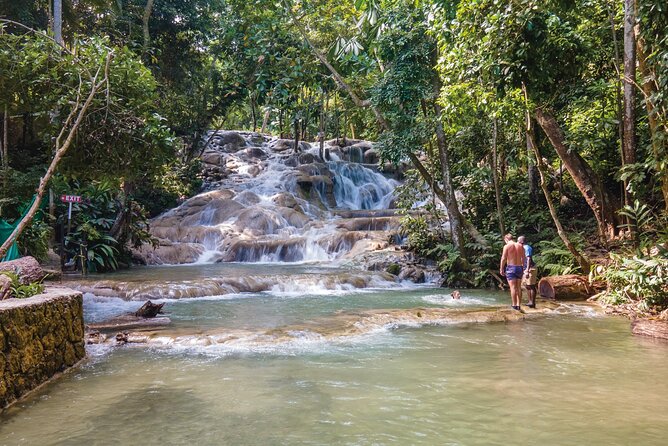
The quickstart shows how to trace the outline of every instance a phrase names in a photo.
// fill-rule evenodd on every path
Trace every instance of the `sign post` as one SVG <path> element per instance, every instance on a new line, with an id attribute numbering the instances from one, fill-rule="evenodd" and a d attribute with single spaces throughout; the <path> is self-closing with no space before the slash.
<path id="1" fill-rule="evenodd" d="M 68 216 L 67 233 L 65 233 L 63 224 L 63 229 L 61 239 L 61 271 L 65 263 L 65 234 L 69 235 L 71 228 L 72 204 L 75 203 L 79 203 L 83 200 L 81 196 L 73 195 L 61 195 L 60 198 L 62 203 L 68 203 Z"/>

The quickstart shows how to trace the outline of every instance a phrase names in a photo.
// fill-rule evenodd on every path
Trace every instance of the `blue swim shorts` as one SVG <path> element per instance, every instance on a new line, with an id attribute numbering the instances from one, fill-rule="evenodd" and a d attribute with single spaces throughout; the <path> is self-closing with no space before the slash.
<path id="1" fill-rule="evenodd" d="M 521 280 L 523 275 L 523 266 L 519 265 L 507 265 L 505 271 L 507 280 Z"/>

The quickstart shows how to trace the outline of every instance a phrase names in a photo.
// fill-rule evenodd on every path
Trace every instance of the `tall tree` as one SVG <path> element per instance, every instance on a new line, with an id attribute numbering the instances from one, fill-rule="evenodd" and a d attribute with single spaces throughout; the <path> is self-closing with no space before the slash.
<path id="1" fill-rule="evenodd" d="M 636 117 L 635 109 L 636 77 L 636 38 L 635 34 L 636 18 L 635 6 L 636 0 L 625 0 L 624 13 L 624 77 L 623 81 L 624 99 L 622 161 L 623 165 L 628 165 L 636 162 L 636 127 L 635 123 Z M 625 199 L 627 206 L 631 201 L 628 186 L 625 189 Z"/>

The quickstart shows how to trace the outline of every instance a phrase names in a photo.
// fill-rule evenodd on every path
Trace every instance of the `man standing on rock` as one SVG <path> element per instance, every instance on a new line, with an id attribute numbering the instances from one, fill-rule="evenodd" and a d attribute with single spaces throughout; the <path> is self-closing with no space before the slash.
<path id="1" fill-rule="evenodd" d="M 525 253 L 526 261 L 524 265 L 524 273 L 522 283 L 527 290 L 528 300 L 527 306 L 530 308 L 536 308 L 537 280 L 537 271 L 535 263 L 533 260 L 533 248 L 525 240 L 525 236 L 520 236 L 518 239 L 518 243 L 522 245 Z"/>
<path id="2" fill-rule="evenodd" d="M 506 277 L 509 284 L 511 295 L 512 308 L 516 310 L 520 311 L 521 293 L 521 283 L 523 275 L 523 266 L 526 261 L 524 248 L 521 244 L 514 242 L 511 234 L 505 234 L 504 239 L 505 245 L 503 251 L 500 266 L 500 274 Z"/>

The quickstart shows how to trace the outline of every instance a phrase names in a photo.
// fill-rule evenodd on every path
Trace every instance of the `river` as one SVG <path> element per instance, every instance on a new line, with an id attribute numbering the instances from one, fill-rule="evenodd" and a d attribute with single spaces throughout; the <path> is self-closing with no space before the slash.
<path id="1" fill-rule="evenodd" d="M 295 326 L 306 321 L 319 325 L 343 312 L 420 307 L 483 308 L 507 307 L 508 296 L 500 292 L 463 289 L 461 300 L 452 300 L 449 289 L 376 281 L 368 288 L 357 288 L 326 279 L 346 276 L 346 270 L 303 264 L 221 264 L 217 265 L 137 268 L 113 277 L 129 283 L 197 280 L 198 275 L 274 276 L 277 286 L 262 292 L 230 294 L 185 299 L 162 299 L 172 323 L 166 331 L 197 334 L 212 330 L 243 329 L 248 339 L 221 345 L 173 344 L 142 346 L 89 346 L 85 362 L 0 415 L 0 445 L 163 445 L 170 444 L 225 445 L 413 445 L 567 444 L 644 445 L 664 444 L 668 415 L 667 344 L 630 335 L 628 320 L 605 316 L 591 307 L 568 306 L 567 310 L 540 318 L 510 323 L 476 324 L 381 324 L 354 336 L 317 336 L 305 330 L 294 334 L 292 341 L 273 342 L 265 336 L 273 329 Z M 87 294 L 85 298 L 85 317 L 89 323 L 138 307 L 140 302 Z"/>

